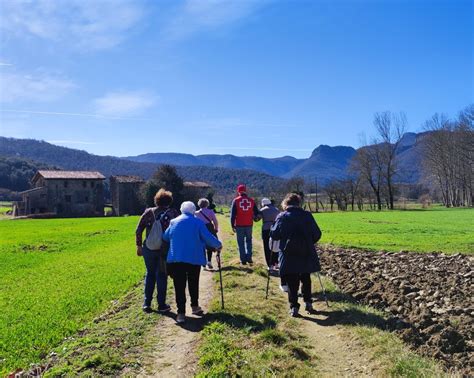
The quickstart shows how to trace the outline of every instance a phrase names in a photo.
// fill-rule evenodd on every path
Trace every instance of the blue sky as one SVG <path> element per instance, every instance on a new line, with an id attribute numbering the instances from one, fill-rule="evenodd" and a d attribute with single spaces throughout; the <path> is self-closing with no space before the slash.
<path id="1" fill-rule="evenodd" d="M 152 1 L 98 0 L 36 1 L 2 0 L 0 6 L 0 135 L 22 138 L 36 138 L 102 155 L 126 156 L 149 152 L 224 153 L 273 157 L 287 155 L 306 158 L 318 144 L 359 146 L 361 134 L 372 135 L 373 114 L 378 111 L 405 111 L 411 131 L 420 131 L 423 122 L 437 111 L 453 117 L 463 108 L 474 101 L 474 10 L 472 1 L 382 0 L 320 1 L 220 0 Z"/>

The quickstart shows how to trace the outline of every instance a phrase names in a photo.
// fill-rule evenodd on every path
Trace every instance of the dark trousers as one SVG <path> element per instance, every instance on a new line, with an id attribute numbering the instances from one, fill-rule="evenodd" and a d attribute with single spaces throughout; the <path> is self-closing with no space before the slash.
<path id="1" fill-rule="evenodd" d="M 291 308 L 295 307 L 299 308 L 298 297 L 298 292 L 301 281 L 304 302 L 312 302 L 311 284 L 311 280 L 310 273 L 304 273 L 302 274 L 288 274 L 282 277 L 282 278 L 286 280 L 288 287 L 288 298 Z"/>
<path id="2" fill-rule="evenodd" d="M 270 230 L 262 230 L 262 237 L 264 248 L 265 258 L 267 266 L 269 267 L 278 262 L 278 253 L 272 252 L 269 245 L 270 234 Z"/>
<path id="3" fill-rule="evenodd" d="M 144 291 L 144 306 L 151 306 L 154 290 L 156 284 L 158 308 L 164 307 L 166 303 L 167 281 L 167 276 L 166 272 L 160 271 L 160 253 L 155 251 L 150 250 L 144 245 L 142 248 L 142 252 L 146 268 L 145 284 Z"/>
<path id="4" fill-rule="evenodd" d="M 212 258 L 212 254 L 214 250 L 212 249 L 208 249 L 206 250 L 207 252 L 207 261 L 210 262 L 211 262 Z"/>
<path id="5" fill-rule="evenodd" d="M 186 285 L 188 285 L 189 294 L 191 299 L 191 306 L 198 306 L 199 292 L 199 281 L 201 266 L 199 265 L 194 265 L 187 263 L 170 263 L 168 266 L 168 273 L 172 276 L 174 284 L 176 301 L 178 314 L 185 314 L 186 296 Z"/>

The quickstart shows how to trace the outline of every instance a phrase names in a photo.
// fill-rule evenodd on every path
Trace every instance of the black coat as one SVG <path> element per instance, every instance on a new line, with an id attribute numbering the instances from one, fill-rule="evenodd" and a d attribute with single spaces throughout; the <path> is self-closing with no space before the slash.
<path id="1" fill-rule="evenodd" d="M 289 207 L 286 211 L 280 214 L 277 218 L 271 230 L 270 236 L 274 240 L 279 240 L 281 249 L 279 257 L 281 275 L 296 273 L 310 273 L 320 271 L 319 259 L 314 244 L 320 240 L 322 234 L 312 214 L 298 207 Z"/>

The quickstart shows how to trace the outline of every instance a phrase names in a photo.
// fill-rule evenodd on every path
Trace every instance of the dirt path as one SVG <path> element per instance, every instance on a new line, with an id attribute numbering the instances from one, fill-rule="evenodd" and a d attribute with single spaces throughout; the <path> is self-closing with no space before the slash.
<path id="1" fill-rule="evenodd" d="M 199 339 L 199 335 L 203 328 L 205 323 L 205 317 L 199 317 L 191 315 L 191 310 L 189 300 L 189 294 L 187 291 L 186 315 L 187 317 L 185 325 L 178 325 L 175 320 L 176 316 L 176 306 L 173 294 L 169 296 L 169 302 L 172 307 L 172 312 L 163 317 L 158 323 L 151 334 L 147 337 L 150 342 L 154 346 L 151 352 L 146 356 L 145 360 L 149 362 L 145 364 L 145 368 L 137 375 L 143 377 L 148 376 L 171 377 L 191 377 L 195 375 L 197 367 L 198 357 L 196 354 L 196 349 Z M 214 253 L 213 258 L 214 271 L 201 270 L 199 290 L 199 304 L 203 309 L 206 314 L 214 294 L 214 286 L 213 275 L 218 274 L 217 269 L 217 264 Z M 228 236 L 219 232 L 219 237 L 224 243 Z"/>
<path id="2" fill-rule="evenodd" d="M 316 314 L 307 315 L 302 313 L 303 317 L 299 320 L 302 324 L 302 328 L 310 343 L 312 345 L 314 354 L 318 357 L 318 368 L 320 375 L 325 377 L 362 376 L 383 376 L 382 368 L 374 361 L 369 358 L 371 353 L 365 348 L 351 335 L 349 331 L 338 325 L 325 325 L 330 318 L 331 310 L 327 308 L 325 304 L 319 303 L 315 303 L 313 307 L 317 310 Z"/>
<path id="3" fill-rule="evenodd" d="M 196 317 L 190 314 L 189 298 L 187 304 L 187 322 L 182 326 L 176 324 L 175 319 L 176 315 L 174 311 L 168 316 L 163 317 L 155 329 L 151 337 L 156 341 L 156 351 L 152 356 L 152 364 L 148 369 L 153 376 L 172 377 L 189 377 L 194 375 L 197 365 L 197 357 L 195 353 L 196 346 L 199 339 L 199 332 L 203 329 L 204 321 L 201 317 Z M 212 278 L 213 272 L 202 270 L 200 278 L 200 295 L 199 302 L 201 307 L 207 312 L 214 290 L 214 284 Z M 151 374 L 145 372 L 139 376 L 148 376 Z M 171 303 L 175 310 L 174 300 Z"/>
<path id="4" fill-rule="evenodd" d="M 382 368 L 369 358 L 371 353 L 358 343 L 348 330 L 332 321 L 337 311 L 327 307 L 324 303 L 316 302 L 315 307 L 319 312 L 310 315 L 302 311 L 302 317 L 296 319 L 302 330 L 302 334 L 306 336 L 314 354 L 318 360 L 318 370 L 315 375 L 326 377 L 357 376 L 382 376 Z M 183 377 L 195 376 L 197 366 L 196 348 L 200 333 L 204 325 L 204 320 L 197 317 L 189 316 L 184 326 L 177 325 L 175 321 L 175 311 L 168 316 L 163 317 L 148 338 L 154 346 L 145 358 L 147 362 L 138 376 Z M 206 312 L 215 292 L 212 276 L 218 273 L 202 270 L 200 282 L 200 304 Z M 254 240 L 255 252 L 255 261 L 263 263 L 262 241 L 258 238 Z M 272 279 L 272 291 L 282 295 L 278 288 L 279 279 Z M 220 235 L 225 240 L 231 235 Z M 313 278 L 313 286 L 316 287 L 317 282 Z M 171 303 L 175 310 L 174 299 Z"/>
<path id="5" fill-rule="evenodd" d="M 341 316 L 341 311 L 333 306 L 328 308 L 324 302 L 314 302 L 312 307 L 316 310 L 314 314 L 308 314 L 304 309 L 304 302 L 300 297 L 300 317 L 295 318 L 301 328 L 302 334 L 308 338 L 308 343 L 317 359 L 318 371 L 314 375 L 325 377 L 347 377 L 351 376 L 364 377 L 384 376 L 383 369 L 378 363 L 370 358 L 372 354 L 370 350 L 361 345 L 348 329 L 337 323 Z M 279 279 L 272 279 L 273 285 L 272 292 L 278 292 L 278 295 L 285 295 L 278 289 Z M 259 247 L 261 240 L 259 240 L 257 246 L 257 261 L 263 262 L 263 253 Z M 312 289 L 319 288 L 319 283 L 316 277 L 312 276 Z"/>

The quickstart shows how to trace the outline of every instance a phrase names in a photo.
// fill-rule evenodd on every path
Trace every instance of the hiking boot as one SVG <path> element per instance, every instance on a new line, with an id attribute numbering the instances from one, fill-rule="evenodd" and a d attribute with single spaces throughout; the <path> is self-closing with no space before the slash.
<path id="1" fill-rule="evenodd" d="M 194 306 L 190 307 L 192 308 L 192 314 L 194 315 L 201 316 L 205 313 L 204 312 L 200 306 Z"/>
<path id="2" fill-rule="evenodd" d="M 279 287 L 281 291 L 285 292 L 286 294 L 288 291 L 288 286 L 286 285 L 280 285 Z"/>
<path id="3" fill-rule="evenodd" d="M 247 265 L 247 262 L 245 261 L 241 261 L 240 264 L 243 265 Z"/>
<path id="4" fill-rule="evenodd" d="M 167 304 L 166 304 L 162 306 L 159 306 L 158 308 L 158 312 L 163 314 L 164 313 L 169 312 L 171 310 L 171 306 Z"/>
<path id="5" fill-rule="evenodd" d="M 290 316 L 293 317 L 297 317 L 299 312 L 299 311 L 298 307 L 292 307 L 290 310 Z"/>
<path id="6" fill-rule="evenodd" d="M 186 319 L 185 314 L 177 314 L 176 322 L 179 324 L 184 324 Z"/>
<path id="7" fill-rule="evenodd" d="M 252 265 L 253 264 L 253 260 L 251 259 L 250 258 L 247 262 Z"/>
<path id="8" fill-rule="evenodd" d="M 144 305 L 143 305 L 142 309 L 145 313 L 149 313 L 153 312 L 153 311 L 151 307 L 152 306 Z"/>
<path id="9" fill-rule="evenodd" d="M 305 305 L 305 311 L 307 311 L 309 313 L 313 313 L 315 311 L 313 307 L 312 302 L 306 302 Z"/>
<path id="10" fill-rule="evenodd" d="M 213 268 L 213 266 L 211 262 L 209 261 L 206 266 L 208 270 L 212 270 Z"/>

